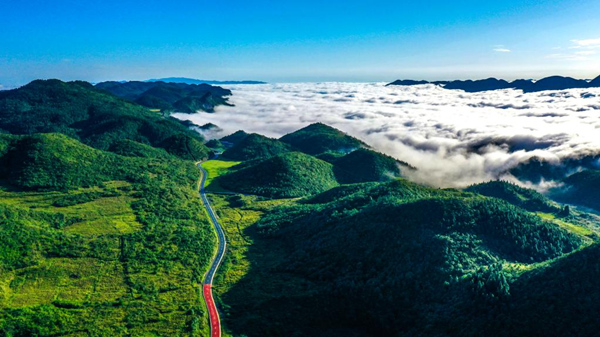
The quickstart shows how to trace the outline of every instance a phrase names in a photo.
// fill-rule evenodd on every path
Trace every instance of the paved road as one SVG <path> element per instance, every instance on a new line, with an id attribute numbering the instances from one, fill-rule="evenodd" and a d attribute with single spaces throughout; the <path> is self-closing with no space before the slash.
<path id="1" fill-rule="evenodd" d="M 197 166 L 202 173 L 202 177 L 200 185 L 200 195 L 203 203 L 209 215 L 211 223 L 212 223 L 217 233 L 218 241 L 218 249 L 209 270 L 206 274 L 203 283 L 203 296 L 209 312 L 210 323 L 211 327 L 211 337 L 221 337 L 221 332 L 220 317 L 213 298 L 212 285 L 214 276 L 225 254 L 226 240 L 223 230 L 206 196 L 204 188 L 207 176 L 207 173 L 198 162 Z"/>

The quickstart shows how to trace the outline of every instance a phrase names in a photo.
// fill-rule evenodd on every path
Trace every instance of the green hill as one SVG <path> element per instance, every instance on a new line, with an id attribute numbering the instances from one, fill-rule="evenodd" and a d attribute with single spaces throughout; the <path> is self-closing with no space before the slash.
<path id="1" fill-rule="evenodd" d="M 186 134 L 174 134 L 163 141 L 160 145 L 163 148 L 168 152 L 183 159 L 197 161 L 205 160 L 209 158 L 211 151 L 202 143 L 197 139 Z"/>
<path id="2" fill-rule="evenodd" d="M 125 180 L 123 171 L 118 169 L 124 167 L 117 156 L 88 147 L 75 140 L 60 134 L 38 134 L 16 138 L 11 145 L 11 149 L 3 156 L 2 161 L 5 166 L 6 178 L 19 187 L 29 189 L 40 189 L 63 190 L 99 185 L 102 181 L 117 180 Z"/>
<path id="3" fill-rule="evenodd" d="M 496 270 L 504 264 L 531 268 L 535 262 L 547 261 L 579 248 L 584 242 L 582 238 L 504 201 L 451 190 L 430 189 L 400 180 L 384 184 L 372 183 L 340 186 L 306 200 L 266 210 L 259 222 L 244 232 L 254 244 L 248 251 L 249 272 L 221 297 L 228 305 L 223 316 L 227 327 L 234 333 L 251 336 L 282 335 L 374 336 L 457 335 L 453 329 L 464 328 L 454 323 L 462 305 L 487 311 L 484 300 L 505 297 L 508 282 L 502 271 L 485 279 L 482 288 L 471 289 L 468 283 L 479 278 L 481 268 Z M 248 200 L 246 210 L 257 209 Z M 260 293 L 253 290 L 260 284 Z"/>
<path id="4" fill-rule="evenodd" d="M 163 149 L 159 148 L 155 148 L 149 145 L 141 143 L 126 139 L 123 139 L 112 144 L 108 151 L 124 156 L 135 157 L 154 158 L 169 159 L 173 159 L 171 155 Z"/>
<path id="5" fill-rule="evenodd" d="M 512 204 L 533 212 L 560 212 L 560 207 L 541 194 L 533 190 L 521 187 L 511 183 L 503 181 L 490 181 L 490 182 L 474 185 L 467 188 L 466 191 L 472 192 L 491 197 L 502 199 Z"/>
<path id="6" fill-rule="evenodd" d="M 150 164 L 152 159 L 176 162 L 176 157 L 170 156 L 161 149 L 149 148 L 142 144 L 126 141 L 120 142 L 129 145 L 129 157 L 125 157 L 92 148 L 62 134 L 36 134 L 29 136 L 0 135 L 0 144 L 4 144 L 4 151 L 0 151 L 0 178 L 6 178 L 14 185 L 20 188 L 29 189 L 57 190 L 61 191 L 100 185 L 103 181 L 122 180 L 133 182 L 142 182 L 148 179 L 146 166 Z M 179 157 L 186 157 L 183 153 Z"/>
<path id="7" fill-rule="evenodd" d="M 132 81 L 130 82 L 106 82 L 98 83 L 96 87 L 117 96 L 144 106 L 149 108 L 158 109 L 165 111 L 174 111 L 186 113 L 193 113 L 200 111 L 213 112 L 215 107 L 219 105 L 228 105 L 227 100 L 227 96 L 231 95 L 231 91 L 220 87 L 204 84 L 167 83 L 159 81 L 153 82 L 144 82 Z"/>
<path id="8" fill-rule="evenodd" d="M 210 260 L 215 240 L 196 195 L 199 172 L 193 163 L 166 154 L 164 150 L 146 148 L 141 144 L 122 144 L 142 157 L 126 157 L 92 148 L 62 134 L 37 134 L 33 135 L 0 135 L 0 270 L 2 286 L 0 290 L 0 336 L 102 335 L 204 335 L 208 332 L 198 286 Z"/>
<path id="9" fill-rule="evenodd" d="M 341 183 L 355 183 L 373 181 L 384 181 L 401 176 L 400 166 L 409 167 L 406 163 L 399 161 L 389 156 L 368 149 L 360 148 L 340 158 L 333 161 L 335 168 L 336 175 Z"/>
<path id="10" fill-rule="evenodd" d="M 600 275 L 598 260 L 600 256 L 600 246 L 595 244 L 588 247 L 529 271 L 508 283 L 507 291 L 510 295 L 500 299 L 493 305 L 481 303 L 479 309 L 474 305 L 461 307 L 452 324 L 456 335 L 515 336 L 595 336 L 600 326 L 599 322 L 589 314 L 600 311 L 600 292 L 596 283 Z"/>
<path id="11" fill-rule="evenodd" d="M 115 143 L 123 139 L 127 139 L 158 147 L 171 137 L 183 137 L 191 139 L 187 142 L 197 142 L 196 147 L 205 147 L 200 143 L 201 137 L 195 132 L 190 130 L 174 119 L 166 118 L 143 107 L 128 102 L 96 89 L 87 82 L 64 82 L 57 80 L 37 80 L 18 89 L 0 92 L 0 129 L 13 134 L 54 133 L 60 133 L 70 136 L 98 149 L 107 150 Z M 176 154 L 185 150 L 170 146 L 169 150 Z M 209 150 L 204 148 L 204 157 L 208 156 Z"/>
<path id="12" fill-rule="evenodd" d="M 338 185 L 334 174 L 332 165 L 308 155 L 297 152 L 291 152 L 272 157 L 219 178 L 219 183 L 225 188 L 233 191 L 278 198 L 299 197 L 322 192 Z"/>
<path id="13" fill-rule="evenodd" d="M 296 148 L 308 154 L 315 155 L 330 151 L 335 152 L 342 152 L 346 153 L 361 147 L 367 147 L 367 145 L 361 141 L 344 133 L 341 131 L 321 123 L 315 123 L 294 132 L 281 137 L 280 140 L 291 145 Z"/>
<path id="14" fill-rule="evenodd" d="M 241 141 L 247 137 L 249 133 L 247 133 L 242 130 L 239 130 L 234 133 L 230 135 L 224 137 L 220 139 L 223 143 L 224 142 L 231 144 L 235 144 Z"/>
<path id="15" fill-rule="evenodd" d="M 510 310 L 499 310 L 502 319 L 497 322 L 489 322 L 485 327 L 486 335 L 539 336 L 594 336 L 600 328 L 600 322 L 589 314 L 600 311 L 600 290 L 597 283 L 600 278 L 600 269 L 597 264 L 600 259 L 600 245 L 596 244 L 559 260 L 545 267 L 525 274 L 512 284 L 510 289 L 512 306 Z M 497 329 L 501 327 L 508 328 L 501 335 Z"/>
<path id="16" fill-rule="evenodd" d="M 223 157 L 231 160 L 240 161 L 259 159 L 271 157 L 280 154 L 293 151 L 289 145 L 280 141 L 257 134 L 249 134 L 223 153 Z"/>

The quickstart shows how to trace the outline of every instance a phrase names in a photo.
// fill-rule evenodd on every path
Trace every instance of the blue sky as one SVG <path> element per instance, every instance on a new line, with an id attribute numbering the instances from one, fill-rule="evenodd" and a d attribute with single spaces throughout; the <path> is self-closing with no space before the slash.
<path id="1" fill-rule="evenodd" d="M 0 0 L 0 84 L 7 86 L 23 84 L 36 78 L 80 79 L 94 81 L 182 76 L 206 79 L 251 79 L 271 81 L 389 81 L 399 78 L 430 79 L 479 78 L 492 76 L 506 78 L 533 78 L 556 74 L 585 78 L 596 77 L 600 71 L 600 0 L 472 1 L 354 1 L 268 1 L 264 0 L 198 1 L 134 1 Z"/>

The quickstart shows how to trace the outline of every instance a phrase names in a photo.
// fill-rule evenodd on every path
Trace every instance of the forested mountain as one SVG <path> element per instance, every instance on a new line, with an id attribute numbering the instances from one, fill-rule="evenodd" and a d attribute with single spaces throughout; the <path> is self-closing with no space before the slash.
<path id="1" fill-rule="evenodd" d="M 549 90 L 560 90 L 580 88 L 587 88 L 600 87 L 600 77 L 590 82 L 583 80 L 576 79 L 568 77 L 556 76 L 552 76 L 541 79 L 537 81 L 520 79 L 510 82 L 501 79 L 491 78 L 479 80 L 458 80 L 445 82 L 443 81 L 430 82 L 426 81 L 398 80 L 388 84 L 388 86 L 393 85 L 412 86 L 410 85 L 433 84 L 440 85 L 446 89 L 456 89 L 463 90 L 467 92 L 478 92 L 502 89 L 519 89 L 525 92 L 535 92 Z"/>
<path id="2" fill-rule="evenodd" d="M 248 160 L 261 159 L 272 157 L 272 156 L 292 151 L 291 146 L 278 140 L 269 138 L 258 134 L 247 135 L 234 145 L 223 153 L 223 157 L 228 159 L 240 161 Z"/>
<path id="3" fill-rule="evenodd" d="M 402 180 L 384 184 L 374 183 L 341 186 L 291 205 L 287 204 L 266 212 L 254 226 L 249 227 L 244 234 L 258 246 L 248 250 L 251 267 L 244 277 L 221 296 L 227 305 L 225 322 L 234 334 L 245 334 L 249 336 L 312 335 L 341 336 L 382 336 L 447 335 L 479 335 L 482 330 L 468 330 L 488 324 L 488 317 L 483 315 L 472 319 L 469 326 L 461 326 L 466 314 L 494 312 L 501 301 L 510 301 L 512 280 L 519 275 L 519 270 L 532 268 L 536 262 L 547 261 L 578 249 L 587 240 L 577 234 L 557 226 L 501 200 L 453 191 L 429 189 Z M 249 197 L 240 210 L 249 212 L 257 207 Z M 259 293 L 253 290 L 256 284 L 262 285 Z M 557 307 L 555 313 L 570 314 Z"/>
<path id="4" fill-rule="evenodd" d="M 557 212 L 561 210 L 556 204 L 541 194 L 533 190 L 524 188 L 508 182 L 502 181 L 490 181 L 490 182 L 473 185 L 466 189 L 468 191 L 491 197 L 502 199 L 514 205 L 533 212 L 539 211 L 544 212 Z"/>
<path id="5" fill-rule="evenodd" d="M 231 96 L 231 91 L 220 87 L 207 84 L 168 83 L 159 81 L 155 82 L 147 82 L 132 81 L 128 82 L 102 82 L 97 84 L 96 87 L 109 92 L 117 96 L 149 108 L 158 109 L 165 111 L 174 111 L 186 113 L 194 113 L 198 111 L 214 112 L 214 108 L 219 105 L 227 105 L 227 96 Z"/>
<path id="6" fill-rule="evenodd" d="M 524 290 L 535 286 L 526 279 L 561 266 L 571 253 L 576 257 L 598 241 L 598 218 L 580 210 L 572 211 L 537 192 L 504 181 L 494 181 L 471 186 L 466 191 L 431 189 L 397 178 L 403 169 L 412 169 L 409 165 L 366 148 L 364 144 L 328 126 L 316 124 L 280 138 L 308 154 L 289 153 L 262 160 L 251 159 L 234 166 L 217 179 L 227 190 L 251 195 L 224 197 L 218 209 L 224 222 L 231 221 L 231 226 L 247 225 L 241 233 L 245 254 L 225 263 L 235 275 L 238 264 L 245 266 L 243 275 L 220 291 L 225 313 L 225 325 L 233 333 L 251 336 L 312 335 L 340 336 L 489 335 L 493 336 L 530 335 L 537 327 L 534 296 L 545 294 L 552 289 Z M 548 315 L 567 318 L 552 320 L 558 331 L 568 331 L 570 312 L 557 305 L 548 309 Z M 238 131 L 234 140 L 239 150 L 250 136 Z M 261 201 L 252 194 L 275 198 L 304 197 L 298 200 Z M 518 317 L 510 310 L 517 306 L 524 319 L 522 325 L 512 323 Z M 520 302 L 514 302 L 513 290 L 517 296 L 533 296 Z M 593 324 L 577 330 L 587 332 L 600 326 Z M 357 145 L 346 154 L 346 146 L 335 142 Z M 578 282 L 575 278 L 565 277 L 565 282 Z M 511 329 L 501 330 L 504 324 L 512 324 Z M 221 276 L 225 283 L 230 278 L 226 273 Z M 591 285 L 584 290 L 598 293 Z M 259 143 L 267 148 L 271 143 Z M 315 180 L 318 176 L 329 180 Z"/>
<path id="7" fill-rule="evenodd" d="M 219 178 L 220 184 L 229 190 L 271 197 L 298 197 L 322 192 L 338 185 L 333 170 L 333 165 L 326 162 L 300 152 L 290 152 L 275 156 Z"/>
<path id="8" fill-rule="evenodd" d="M 223 142 L 231 144 L 235 144 L 239 142 L 248 136 L 248 135 L 249 134 L 242 130 L 239 130 L 231 134 L 220 139 Z"/>
<path id="9" fill-rule="evenodd" d="M 356 183 L 372 181 L 384 181 L 401 176 L 401 171 L 400 166 L 410 170 L 410 165 L 391 157 L 369 149 L 359 148 L 333 161 L 335 173 L 341 183 Z"/>
<path id="10" fill-rule="evenodd" d="M 597 163 L 600 158 L 600 154 L 592 153 L 582 157 L 564 158 L 560 162 L 552 161 L 537 157 L 532 157 L 525 161 L 510 169 L 509 173 L 513 175 L 520 180 L 530 182 L 537 184 L 544 180 L 546 181 L 555 180 L 561 180 L 574 173 L 582 170 L 593 169 L 597 168 Z"/>
<path id="11" fill-rule="evenodd" d="M 361 141 L 344 133 L 341 131 L 321 123 L 315 123 L 294 132 L 281 137 L 280 140 L 293 146 L 301 151 L 311 155 L 315 155 L 329 151 L 347 153 L 360 147 L 367 147 L 367 145 Z"/>
<path id="12" fill-rule="evenodd" d="M 233 81 L 224 81 L 206 80 L 202 80 L 190 78 L 176 77 L 167 77 L 169 78 L 151 79 L 145 82 L 159 82 L 174 83 L 197 84 L 223 85 L 234 84 L 266 84 L 266 82 L 249 80 Z"/>
<path id="13" fill-rule="evenodd" d="M 209 151 L 201 142 L 201 137 L 176 120 L 162 116 L 139 105 L 133 104 L 96 89 L 87 82 L 64 82 L 57 80 L 38 80 L 17 89 L 0 92 L 0 129 L 13 134 L 60 133 L 79 140 L 93 147 L 103 150 L 109 150 L 116 142 L 126 139 L 166 149 L 178 155 L 183 154 L 187 157 L 194 157 L 199 160 L 208 157 Z M 190 155 L 187 144 L 195 150 Z"/>
<path id="14" fill-rule="evenodd" d="M 384 182 L 401 176 L 401 168 L 414 169 L 408 164 L 378 152 L 362 147 L 366 145 L 336 129 L 322 124 L 315 124 L 284 136 L 279 141 L 256 134 L 248 134 L 240 131 L 221 139 L 227 143 L 227 139 L 236 143 L 222 154 L 222 159 L 246 162 L 233 168 L 240 170 L 218 178 L 220 184 L 230 190 L 270 197 L 299 197 L 321 192 L 338 184 L 345 184 L 365 182 Z M 289 155 L 282 155 L 298 149 L 308 153 L 326 151 L 316 156 L 300 153 Z M 278 157 L 269 160 L 273 155 Z"/>
<path id="15" fill-rule="evenodd" d="M 196 197 L 199 173 L 193 161 L 205 159 L 210 155 L 200 136 L 177 121 L 99 90 L 86 82 L 36 81 L 18 89 L 0 92 L 0 167 L 0 336 L 149 335 L 205 335 L 209 330 L 197 285 L 208 266 L 215 241 L 211 228 Z"/>

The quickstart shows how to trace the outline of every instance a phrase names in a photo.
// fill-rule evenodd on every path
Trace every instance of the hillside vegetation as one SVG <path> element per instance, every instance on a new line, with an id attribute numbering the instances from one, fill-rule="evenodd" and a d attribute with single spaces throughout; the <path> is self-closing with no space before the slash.
<path id="1" fill-rule="evenodd" d="M 407 168 L 411 167 L 406 163 L 402 162 L 391 157 L 365 148 L 360 148 L 340 158 L 332 160 L 335 167 L 336 176 L 341 183 L 356 183 L 372 181 L 384 181 L 401 176 L 400 166 Z"/>
<path id="2" fill-rule="evenodd" d="M 498 302 L 510 296 L 511 278 L 519 268 L 531 268 L 538 262 L 547 261 L 573 251 L 584 245 L 584 239 L 504 201 L 451 190 L 434 190 L 400 180 L 384 184 L 371 183 L 340 186 L 315 196 L 268 210 L 256 208 L 250 199 L 240 204 L 232 200 L 230 206 L 249 211 L 255 209 L 264 213 L 259 221 L 245 230 L 244 235 L 260 246 L 248 250 L 248 272 L 222 296 L 226 309 L 225 322 L 234 334 L 257 336 L 302 335 L 357 336 L 439 334 L 448 329 L 464 329 L 452 321 L 469 310 L 492 310 Z M 472 327 L 486 321 L 478 318 Z M 261 291 L 253 291 L 259 283 Z"/>
<path id="3" fill-rule="evenodd" d="M 315 124 L 282 137 L 281 141 L 254 134 L 249 134 L 239 131 L 221 140 L 234 144 L 222 154 L 224 159 L 245 162 L 235 167 L 237 171 L 217 179 L 219 185 L 230 191 L 246 193 L 276 198 L 297 197 L 319 193 L 338 184 L 344 184 L 366 182 L 383 182 L 398 178 L 401 174 L 401 168 L 413 169 L 410 165 L 391 157 L 363 147 L 352 149 L 348 146 L 364 144 L 336 129 L 322 124 Z M 287 156 L 281 156 L 295 150 L 295 144 L 306 152 Z M 306 147 L 315 145 L 320 146 L 318 151 Z M 321 151 L 326 151 L 314 156 L 307 153 Z M 267 160 L 276 155 L 279 159 Z M 287 144 L 285 140 L 294 144 L 294 146 Z M 329 173 L 333 169 L 333 177 Z"/>
<path id="4" fill-rule="evenodd" d="M 338 185 L 333 170 L 333 165 L 308 155 L 298 152 L 290 152 L 267 159 L 256 164 L 239 170 L 219 178 L 219 183 L 226 189 L 238 192 L 279 198 L 298 197 L 322 192 Z"/>
<path id="5" fill-rule="evenodd" d="M 109 150 L 116 142 L 127 139 L 157 147 L 163 147 L 177 155 L 184 153 L 189 157 L 187 147 L 180 148 L 173 145 L 173 139 L 185 139 L 185 141 L 176 143 L 181 146 L 191 144 L 200 151 L 193 155 L 206 159 L 210 152 L 202 143 L 202 138 L 195 132 L 173 119 L 164 117 L 141 106 L 133 104 L 96 89 L 87 82 L 64 82 L 57 80 L 36 80 L 21 88 L 0 92 L 0 129 L 13 134 L 60 133 L 76 139 L 97 149 Z"/>
<path id="6" fill-rule="evenodd" d="M 268 158 L 277 155 L 292 151 L 291 146 L 278 140 L 269 138 L 258 134 L 250 134 L 245 137 L 236 143 L 222 154 L 227 159 L 238 161 L 242 161 Z"/>
<path id="7" fill-rule="evenodd" d="M 103 82 L 96 85 L 97 88 L 107 91 L 114 95 L 128 100 L 149 108 L 158 109 L 166 112 L 173 111 L 188 113 L 194 113 L 199 111 L 214 112 L 214 108 L 219 105 L 227 105 L 227 96 L 231 96 L 231 91 L 220 87 L 203 83 L 199 84 L 171 83 L 158 81 L 148 82 L 131 81 L 129 82 Z"/>
<path id="8" fill-rule="evenodd" d="M 291 145 L 299 150 L 308 154 L 315 155 L 329 151 L 336 152 L 342 152 L 346 153 L 351 151 L 360 147 L 366 147 L 366 144 L 359 140 L 346 134 L 341 131 L 321 123 L 315 123 L 294 132 L 281 137 L 280 140 Z"/>
<path id="9" fill-rule="evenodd" d="M 239 130 L 231 134 L 220 139 L 220 141 L 231 144 L 235 144 L 241 141 L 247 137 L 249 133 L 247 133 L 242 130 Z"/>
<path id="10" fill-rule="evenodd" d="M 92 148 L 62 134 L 36 134 L 32 135 L 0 135 L 0 285 L 0 336 L 108 335 L 198 335 L 207 333 L 208 327 L 198 287 L 212 254 L 215 239 L 210 226 L 195 195 L 199 174 L 193 162 L 184 161 L 161 150 L 130 141 L 117 143 L 120 148 L 133 149 L 127 157 Z"/>
<path id="11" fill-rule="evenodd" d="M 523 188 L 511 183 L 503 181 L 490 181 L 490 182 L 473 185 L 465 190 L 468 191 L 491 197 L 502 199 L 512 204 L 533 212 L 539 211 L 542 212 L 557 212 L 561 210 L 554 202 L 534 190 Z"/>

